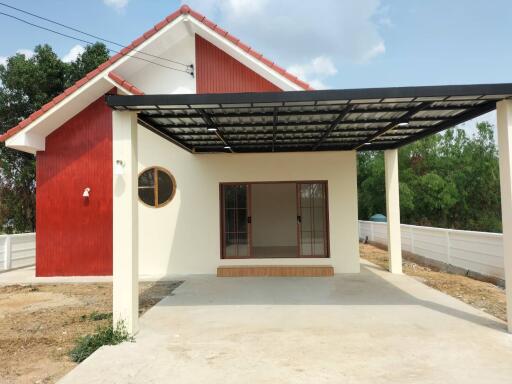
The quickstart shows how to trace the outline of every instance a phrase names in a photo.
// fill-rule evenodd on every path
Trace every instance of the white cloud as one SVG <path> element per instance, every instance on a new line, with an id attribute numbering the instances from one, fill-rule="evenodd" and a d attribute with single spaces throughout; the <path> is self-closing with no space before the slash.
<path id="1" fill-rule="evenodd" d="M 191 7 L 202 13 L 280 65 L 305 72 L 310 81 L 323 81 L 327 75 L 321 79 L 313 73 L 314 61 L 320 58 L 329 59 L 331 66 L 323 70 L 340 69 L 345 65 L 361 64 L 385 53 L 386 47 L 379 30 L 392 24 L 388 10 L 381 5 L 381 0 L 317 0 L 313 2 L 290 0 L 273 1 L 269 0 L 187 0 Z"/>
<path id="2" fill-rule="evenodd" d="M 125 8 L 127 5 L 129 1 L 130 0 L 103 0 L 104 4 L 117 10 L 121 10 Z"/>
<path id="3" fill-rule="evenodd" d="M 75 61 L 79 55 L 81 55 L 85 50 L 85 49 L 82 45 L 76 44 L 78 45 L 73 46 L 67 54 L 63 56 L 62 61 L 67 63 Z"/>
<path id="4" fill-rule="evenodd" d="M 35 52 L 33 50 L 27 49 L 20 49 L 16 51 L 17 54 L 21 54 L 25 56 L 28 59 L 32 58 L 34 56 Z"/>
<path id="5" fill-rule="evenodd" d="M 362 57 L 362 61 L 368 61 L 381 54 L 385 54 L 385 46 L 383 42 L 380 42 L 374 46 L 367 51 Z"/>
<path id="6" fill-rule="evenodd" d="M 331 59 L 325 56 L 318 56 L 309 62 L 302 64 L 296 64 L 287 68 L 288 71 L 307 82 L 309 82 L 312 87 L 316 89 L 324 89 L 328 87 L 324 82 L 326 78 L 334 75 L 338 72 Z"/>
<path id="7" fill-rule="evenodd" d="M 16 54 L 21 54 L 25 56 L 27 60 L 33 57 L 35 53 L 33 50 L 27 49 L 18 49 L 16 52 Z M 5 66 L 6 65 L 9 58 L 10 57 L 4 56 L 0 56 L 0 64 Z"/>

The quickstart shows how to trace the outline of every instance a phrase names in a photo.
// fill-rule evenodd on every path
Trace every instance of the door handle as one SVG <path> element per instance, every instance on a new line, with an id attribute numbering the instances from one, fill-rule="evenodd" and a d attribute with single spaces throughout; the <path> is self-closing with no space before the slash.
<path id="1" fill-rule="evenodd" d="M 253 217 L 249 216 L 247 218 L 247 223 L 250 224 L 252 223 L 252 218 Z"/>
<path id="2" fill-rule="evenodd" d="M 297 217 L 297 223 L 300 224 L 301 224 L 301 217 L 299 214 Z"/>

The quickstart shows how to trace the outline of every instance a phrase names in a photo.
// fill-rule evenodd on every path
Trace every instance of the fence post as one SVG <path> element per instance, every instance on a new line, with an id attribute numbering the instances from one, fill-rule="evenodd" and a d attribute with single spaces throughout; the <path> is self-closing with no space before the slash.
<path id="1" fill-rule="evenodd" d="M 374 240 L 374 226 L 373 222 L 370 222 L 370 241 L 373 242 Z"/>
<path id="2" fill-rule="evenodd" d="M 11 236 L 6 236 L 4 246 L 4 269 L 8 271 L 11 267 L 11 262 L 12 254 L 11 256 L 12 251 L 11 244 Z"/>

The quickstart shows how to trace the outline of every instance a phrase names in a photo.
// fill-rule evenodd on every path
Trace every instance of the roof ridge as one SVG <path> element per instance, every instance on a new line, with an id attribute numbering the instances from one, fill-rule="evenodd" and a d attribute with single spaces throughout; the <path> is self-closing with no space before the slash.
<path id="1" fill-rule="evenodd" d="M 254 50 L 248 45 L 244 43 L 239 39 L 225 30 L 221 28 L 216 24 L 205 16 L 193 10 L 187 5 L 182 5 L 179 11 L 183 14 L 188 14 L 211 29 L 218 34 L 227 39 L 232 43 L 240 48 L 250 55 L 278 73 L 306 90 L 314 90 L 311 86 L 272 61 L 263 56 L 263 54 Z"/>
<path id="2" fill-rule="evenodd" d="M 306 90 L 314 90 L 310 85 L 288 72 L 283 68 L 266 58 L 260 53 L 254 50 L 249 46 L 243 43 L 237 38 L 221 28 L 201 14 L 193 10 L 187 5 L 182 5 L 179 9 L 170 14 L 165 18 L 132 42 L 131 44 L 125 47 L 119 52 L 90 72 L 84 77 L 58 95 L 46 104 L 0 136 L 0 142 L 4 141 L 16 134 L 76 91 L 120 59 L 132 51 L 137 47 L 180 16 L 187 14 L 211 29 L 213 31 L 225 38 L 285 78 Z"/>

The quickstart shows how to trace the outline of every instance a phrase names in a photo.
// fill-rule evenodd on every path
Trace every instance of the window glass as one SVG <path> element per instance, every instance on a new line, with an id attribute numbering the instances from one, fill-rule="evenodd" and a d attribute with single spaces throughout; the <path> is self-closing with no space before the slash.
<path id="1" fill-rule="evenodd" d="M 141 201 L 147 205 L 154 207 L 159 207 L 164 205 L 171 201 L 174 196 L 176 188 L 175 180 L 167 170 L 157 167 L 153 167 L 143 171 L 139 176 L 138 181 L 138 194 Z"/>

